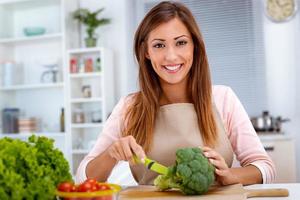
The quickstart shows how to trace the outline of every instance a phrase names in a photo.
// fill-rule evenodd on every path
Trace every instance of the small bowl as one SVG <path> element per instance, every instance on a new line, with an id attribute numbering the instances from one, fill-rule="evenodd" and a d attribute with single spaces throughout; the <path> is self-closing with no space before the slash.
<path id="1" fill-rule="evenodd" d="M 32 36 L 43 35 L 46 31 L 47 30 L 43 27 L 25 27 L 23 30 L 25 35 L 28 36 Z"/>
<path id="2" fill-rule="evenodd" d="M 57 196 L 59 200 L 117 200 L 118 198 L 118 194 L 121 189 L 121 186 L 115 184 L 101 183 L 102 184 L 108 185 L 111 189 L 109 190 L 102 190 L 94 192 L 63 192 L 56 190 L 56 196 Z"/>

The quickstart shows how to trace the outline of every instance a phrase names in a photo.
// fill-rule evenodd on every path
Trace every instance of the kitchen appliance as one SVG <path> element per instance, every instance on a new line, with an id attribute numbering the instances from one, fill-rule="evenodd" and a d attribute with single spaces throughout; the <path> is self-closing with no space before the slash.
<path id="1" fill-rule="evenodd" d="M 253 117 L 251 118 L 251 122 L 254 128 L 257 132 L 281 132 L 282 130 L 282 123 L 284 123 L 290 121 L 290 119 L 286 118 L 282 118 L 281 116 L 275 117 L 270 115 L 269 112 L 270 111 L 263 111 L 261 116 Z"/>
<path id="2" fill-rule="evenodd" d="M 159 191 L 153 186 L 147 185 L 143 185 L 130 187 L 120 192 L 119 198 L 123 200 L 140 199 L 138 200 L 163 199 L 182 200 L 186 199 L 193 200 L 214 200 L 221 199 L 238 200 L 242 200 L 253 197 L 284 197 L 289 196 L 289 190 L 280 188 L 276 189 L 246 189 L 240 184 L 233 184 L 235 185 L 221 186 L 212 186 L 206 194 L 200 195 L 195 195 L 189 196 L 183 195 L 180 191 L 176 190 L 164 191 Z"/>
<path id="3" fill-rule="evenodd" d="M 43 66 L 47 68 L 48 69 L 44 71 L 41 76 L 41 82 L 44 83 L 53 83 L 57 82 L 58 66 L 58 64 L 48 64 L 50 65 L 45 65 Z"/>
<path id="4" fill-rule="evenodd" d="M 17 133 L 19 132 L 18 125 L 18 119 L 20 114 L 20 110 L 17 108 L 4 108 L 2 111 L 2 133 Z"/>

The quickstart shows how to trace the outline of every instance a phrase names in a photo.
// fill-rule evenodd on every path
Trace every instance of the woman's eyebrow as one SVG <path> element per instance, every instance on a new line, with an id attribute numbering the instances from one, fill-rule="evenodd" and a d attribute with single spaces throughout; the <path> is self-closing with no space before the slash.
<path id="1" fill-rule="evenodd" d="M 189 37 L 186 35 L 181 35 L 174 38 L 174 40 L 176 40 L 182 37 Z"/>
<path id="2" fill-rule="evenodd" d="M 152 42 L 156 40 L 163 41 L 166 41 L 163 39 L 156 38 L 151 41 Z"/>
<path id="3" fill-rule="evenodd" d="M 154 40 L 163 41 L 161 42 L 167 41 L 165 39 L 155 38 L 154 39 L 153 38 L 151 42 L 156 41 Z M 174 40 L 176 40 L 182 37 L 189 37 L 186 35 L 181 35 L 174 38 Z"/>

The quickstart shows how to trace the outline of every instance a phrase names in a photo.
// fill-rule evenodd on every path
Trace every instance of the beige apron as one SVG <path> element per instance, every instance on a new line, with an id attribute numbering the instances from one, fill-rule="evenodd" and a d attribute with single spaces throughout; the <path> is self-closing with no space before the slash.
<path id="1" fill-rule="evenodd" d="M 169 104 L 160 107 L 154 129 L 154 136 L 152 148 L 147 154 L 148 157 L 161 163 L 167 166 L 174 165 L 176 156 L 175 153 L 178 148 L 191 147 L 203 147 L 203 142 L 198 127 L 197 116 L 193 104 L 189 103 L 178 103 L 176 104 Z M 233 156 L 233 151 L 229 140 L 227 136 L 221 119 L 214 105 L 214 110 L 218 133 L 219 140 L 214 149 L 223 156 L 229 168 L 232 164 Z M 134 165 L 130 166 L 133 176 L 139 184 L 153 184 L 153 181 L 158 174 L 149 170 L 142 165 Z"/>

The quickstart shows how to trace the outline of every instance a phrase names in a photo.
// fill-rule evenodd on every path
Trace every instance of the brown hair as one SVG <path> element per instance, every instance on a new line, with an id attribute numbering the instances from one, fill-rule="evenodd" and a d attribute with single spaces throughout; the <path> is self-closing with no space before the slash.
<path id="1" fill-rule="evenodd" d="M 172 2 L 166 1 L 160 3 L 151 9 L 144 18 L 136 31 L 134 45 L 135 55 L 139 65 L 139 79 L 140 91 L 134 95 L 132 104 L 130 104 L 125 115 L 126 126 L 123 132 L 123 136 L 131 135 L 136 139 L 137 143 L 143 147 L 146 152 L 150 149 L 152 142 L 156 115 L 159 109 L 159 101 L 162 91 L 158 76 L 153 69 L 150 60 L 146 58 L 147 46 L 147 40 L 150 32 L 161 24 L 167 22 L 176 17 L 183 22 L 191 34 L 194 44 L 194 48 L 193 63 L 188 76 L 188 95 L 194 105 L 198 120 L 198 124 L 204 143 L 209 146 L 214 146 L 217 139 L 217 134 L 212 105 L 212 87 L 208 62 L 204 42 L 196 22 L 191 12 L 183 5 L 177 2 Z"/>

